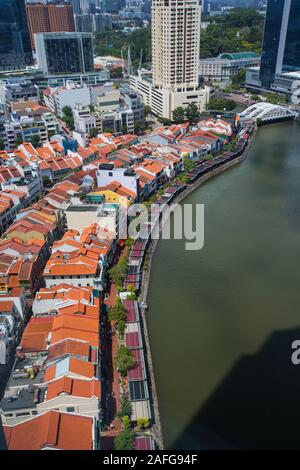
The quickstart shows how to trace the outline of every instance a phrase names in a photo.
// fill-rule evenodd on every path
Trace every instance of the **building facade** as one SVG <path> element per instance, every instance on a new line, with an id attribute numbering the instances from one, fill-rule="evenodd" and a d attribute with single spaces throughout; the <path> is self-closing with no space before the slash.
<path id="1" fill-rule="evenodd" d="M 33 50 L 35 47 L 34 34 L 46 32 L 74 32 L 75 28 L 73 12 L 73 8 L 71 4 L 65 3 L 35 3 L 26 5 L 26 11 L 28 22 L 31 43 Z"/>
<path id="2" fill-rule="evenodd" d="M 106 30 L 112 30 L 112 16 L 107 14 L 76 14 L 75 17 L 75 23 L 76 31 L 81 32 L 103 32 Z"/>
<path id="3" fill-rule="evenodd" d="M 70 73 L 85 73 L 94 71 L 93 52 L 93 46 L 92 35 L 89 33 L 75 33 L 68 32 L 64 33 L 40 33 L 35 35 L 35 39 L 38 63 L 40 69 L 45 73 L 51 74 Z"/>
<path id="4" fill-rule="evenodd" d="M 298 0 L 269 0 L 267 9 L 262 48 L 262 57 L 260 75 L 261 84 L 263 88 L 270 88 L 274 80 L 276 74 L 280 74 L 286 72 L 300 71 L 300 4 Z"/>
<path id="5" fill-rule="evenodd" d="M 154 113 L 172 120 L 173 112 L 178 106 L 186 107 L 190 104 L 196 104 L 200 111 L 204 110 L 209 98 L 209 88 L 199 88 L 199 64 L 201 8 L 198 0 L 153 0 L 152 5 L 152 61 L 153 67 L 152 76 L 140 70 L 138 76 L 131 76 L 131 86 L 142 95 L 145 103 L 151 107 Z"/>
<path id="6" fill-rule="evenodd" d="M 1 0 L 0 5 L 0 71 L 15 70 L 19 70 L 33 63 L 33 59 L 32 54 L 28 29 L 24 2 L 20 0 Z"/>
<path id="7" fill-rule="evenodd" d="M 254 52 L 245 52 L 241 53 L 227 53 L 221 54 L 215 58 L 209 58 L 200 60 L 199 72 L 199 76 L 207 80 L 226 81 L 241 70 L 247 69 L 251 67 L 256 67 L 260 65 L 260 57 Z"/>
<path id="8" fill-rule="evenodd" d="M 165 0 L 153 0 L 152 5 L 152 52 L 153 74 L 153 85 L 159 88 L 170 89 L 181 92 L 185 89 L 194 89 L 198 87 L 198 69 L 200 42 L 200 10 L 199 1 L 195 0 L 170 0 L 166 2 Z"/>

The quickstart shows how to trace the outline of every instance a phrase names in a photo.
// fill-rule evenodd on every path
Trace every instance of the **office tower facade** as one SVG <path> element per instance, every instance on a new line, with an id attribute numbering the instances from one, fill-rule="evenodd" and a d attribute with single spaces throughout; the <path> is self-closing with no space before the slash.
<path id="1" fill-rule="evenodd" d="M 124 0 L 105 0 L 105 11 L 108 13 L 118 13 L 121 9 L 125 7 L 126 1 Z"/>
<path id="2" fill-rule="evenodd" d="M 209 99 L 209 87 L 199 88 L 200 23 L 201 17 L 199 0 L 152 0 L 152 78 L 149 71 L 139 70 L 137 76 L 132 75 L 130 79 L 131 87 L 143 97 L 145 104 L 149 105 L 154 113 L 168 119 L 172 119 L 174 110 L 179 107 L 185 108 L 190 104 L 195 104 L 200 112 L 204 111 Z"/>
<path id="3" fill-rule="evenodd" d="M 34 36 L 36 33 L 49 32 L 74 32 L 75 28 L 73 12 L 73 8 L 70 3 L 60 2 L 54 3 L 43 3 L 27 4 L 26 7 L 31 44 L 33 49 L 35 49 L 35 43 Z"/>
<path id="4" fill-rule="evenodd" d="M 108 14 L 95 13 L 97 14 L 84 14 L 74 15 L 75 23 L 75 27 L 77 32 L 103 32 L 106 30 L 112 30 L 112 16 Z"/>
<path id="5" fill-rule="evenodd" d="M 23 69 L 22 68 L 32 64 L 33 60 L 27 23 L 24 0 L 0 0 L 0 71 Z"/>
<path id="6" fill-rule="evenodd" d="M 93 46 L 92 35 L 89 33 L 77 33 L 68 32 L 64 33 L 40 33 L 35 35 L 36 50 L 39 68 L 49 74 L 72 73 L 85 73 L 94 71 L 93 50 Z"/>
<path id="7" fill-rule="evenodd" d="M 270 88 L 275 79 L 275 75 L 285 72 L 300 71 L 300 4 L 299 0 L 269 0 L 268 3 L 265 24 L 262 48 L 262 57 L 260 75 L 261 85 L 265 88 Z"/>
<path id="8" fill-rule="evenodd" d="M 80 14 L 81 12 L 80 0 L 70 0 L 70 2 L 73 8 L 73 13 L 76 14 Z"/>
<path id="9" fill-rule="evenodd" d="M 152 5 L 152 49 L 153 81 L 154 85 L 160 88 L 169 88 L 182 91 L 184 89 L 198 87 L 200 39 L 200 6 L 198 0 L 153 0 Z"/>

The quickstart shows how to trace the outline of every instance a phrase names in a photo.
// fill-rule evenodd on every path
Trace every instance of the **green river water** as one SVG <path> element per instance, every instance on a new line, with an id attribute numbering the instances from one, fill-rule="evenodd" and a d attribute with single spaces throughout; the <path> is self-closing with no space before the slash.
<path id="1" fill-rule="evenodd" d="M 165 447 L 173 449 L 262 448 L 278 448 L 300 447 L 299 429 L 300 421 L 300 368 L 291 363 L 291 343 L 300 337 L 300 137 L 300 123 L 290 122 L 266 126 L 260 129 L 245 161 L 210 180 L 193 192 L 184 203 L 205 203 L 205 244 L 201 251 L 185 251 L 183 240 L 160 240 L 154 257 L 149 293 L 147 318 Z"/>

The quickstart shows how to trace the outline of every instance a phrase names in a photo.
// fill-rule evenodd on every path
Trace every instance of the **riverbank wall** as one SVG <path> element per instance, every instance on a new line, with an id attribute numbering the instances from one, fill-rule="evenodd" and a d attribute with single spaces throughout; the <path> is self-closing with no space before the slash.
<path id="1" fill-rule="evenodd" d="M 141 307 L 142 326 L 145 344 L 147 365 L 152 398 L 152 407 L 154 415 L 154 424 L 152 428 L 152 434 L 160 450 L 164 448 L 163 435 L 159 409 L 159 402 L 155 379 L 154 367 L 152 358 L 150 341 L 147 323 L 147 301 L 150 282 L 152 262 L 159 240 L 159 238 L 151 241 L 146 254 L 143 271 L 139 300 Z M 198 180 L 191 184 L 175 198 L 172 204 L 178 204 L 191 194 L 196 189 L 208 180 L 236 165 L 244 161 L 247 155 L 255 138 L 257 130 L 255 129 L 252 134 L 245 149 L 241 155 L 233 160 L 225 163 L 221 166 L 202 176 Z"/>

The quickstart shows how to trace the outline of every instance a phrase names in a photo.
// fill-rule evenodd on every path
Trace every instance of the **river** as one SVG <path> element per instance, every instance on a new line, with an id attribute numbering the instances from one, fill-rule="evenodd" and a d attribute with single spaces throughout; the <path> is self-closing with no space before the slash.
<path id="1" fill-rule="evenodd" d="M 171 449 L 274 448 L 300 447 L 299 431 L 300 419 L 300 366 L 293 365 L 291 359 L 291 343 L 300 337 L 300 308 L 300 125 L 297 121 L 266 126 L 260 129 L 245 161 L 210 180 L 193 192 L 184 203 L 205 203 L 205 242 L 202 251 L 185 251 L 183 240 L 161 240 L 154 255 L 149 293 L 147 318 L 165 447 Z"/>

